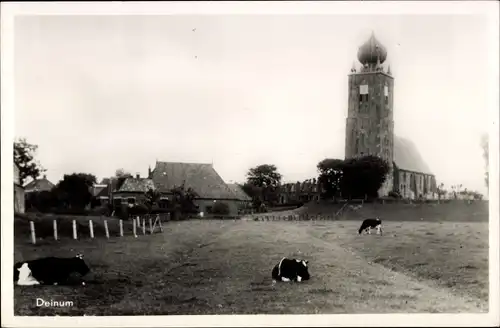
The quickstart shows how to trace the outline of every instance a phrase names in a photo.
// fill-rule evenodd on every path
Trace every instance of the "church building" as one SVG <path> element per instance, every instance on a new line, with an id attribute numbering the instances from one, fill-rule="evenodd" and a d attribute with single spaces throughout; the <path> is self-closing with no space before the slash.
<path id="1" fill-rule="evenodd" d="M 436 190 L 436 182 L 435 177 L 412 142 L 394 135 L 393 105 L 394 101 L 394 78 L 391 73 L 390 65 L 386 70 L 382 64 L 387 60 L 387 50 L 375 37 L 373 33 L 368 41 L 359 47 L 357 56 L 361 65 L 358 70 L 354 63 L 348 79 L 348 112 L 346 122 L 345 159 L 367 155 L 375 155 L 387 161 L 390 167 L 390 172 L 384 184 L 379 191 L 379 196 L 386 196 L 392 191 L 398 192 L 403 198 L 415 199 L 420 198 L 433 198 Z"/>

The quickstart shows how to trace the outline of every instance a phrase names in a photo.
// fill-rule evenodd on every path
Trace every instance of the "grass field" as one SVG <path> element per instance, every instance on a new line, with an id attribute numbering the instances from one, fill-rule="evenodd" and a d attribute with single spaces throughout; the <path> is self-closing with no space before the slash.
<path id="1" fill-rule="evenodd" d="M 15 315 L 118 315 L 171 314 L 238 314 L 363 313 L 432 312 L 447 313 L 488 311 L 488 223 L 483 220 L 457 223 L 448 218 L 443 222 L 409 221 L 385 221 L 384 235 L 357 235 L 358 221 L 350 220 L 307 222 L 283 222 L 194 220 L 164 224 L 164 232 L 145 236 L 73 241 L 67 237 L 57 242 L 45 242 L 41 245 L 30 245 L 24 237 L 15 243 L 15 261 L 26 260 L 48 255 L 71 256 L 77 252 L 83 253 L 93 272 L 88 278 L 87 286 L 14 286 Z M 312 280 L 299 284 L 280 283 L 273 286 L 270 275 L 272 268 L 284 256 L 297 257 L 309 260 Z M 36 307 L 36 298 L 61 301 L 74 301 L 74 307 L 58 308 Z"/>

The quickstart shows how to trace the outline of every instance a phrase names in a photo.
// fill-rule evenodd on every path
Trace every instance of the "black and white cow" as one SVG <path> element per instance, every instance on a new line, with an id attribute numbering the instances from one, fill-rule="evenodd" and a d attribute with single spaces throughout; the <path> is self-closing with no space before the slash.
<path id="1" fill-rule="evenodd" d="M 14 265 L 14 282 L 18 285 L 33 285 L 46 284 L 55 285 L 67 282 L 71 274 L 78 273 L 82 276 L 86 275 L 90 270 L 83 259 L 83 255 L 79 254 L 74 257 L 68 258 L 47 257 L 23 262 L 19 262 Z M 82 281 L 82 286 L 86 283 Z"/>
<path id="2" fill-rule="evenodd" d="M 378 234 L 382 235 L 382 221 L 378 218 L 368 218 L 370 219 L 365 219 L 362 223 L 358 231 L 358 234 L 360 234 L 364 231 L 368 233 L 369 234 L 371 234 L 371 229 L 376 229 Z"/>
<path id="3" fill-rule="evenodd" d="M 310 279 L 310 275 L 308 269 L 308 260 L 290 259 L 283 257 L 279 263 L 274 266 L 272 273 L 273 282 L 277 281 L 281 281 L 285 282 L 294 281 L 299 282 Z"/>

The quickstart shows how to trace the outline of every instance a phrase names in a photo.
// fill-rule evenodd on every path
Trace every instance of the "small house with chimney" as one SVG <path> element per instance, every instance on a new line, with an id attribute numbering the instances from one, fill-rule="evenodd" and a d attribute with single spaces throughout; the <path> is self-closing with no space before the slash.
<path id="1" fill-rule="evenodd" d="M 30 182 L 24 186 L 25 192 L 27 194 L 34 192 L 51 191 L 55 186 L 52 182 L 48 180 L 46 175 L 42 175 L 44 176 L 40 179 L 35 179 Z"/>

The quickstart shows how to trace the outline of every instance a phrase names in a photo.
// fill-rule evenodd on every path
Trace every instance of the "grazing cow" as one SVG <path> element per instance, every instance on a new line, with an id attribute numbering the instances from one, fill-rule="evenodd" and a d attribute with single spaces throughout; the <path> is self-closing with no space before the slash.
<path id="1" fill-rule="evenodd" d="M 65 258 L 47 257 L 29 261 L 19 262 L 14 265 L 14 282 L 20 285 L 27 285 L 50 284 L 56 285 L 58 284 L 67 282 L 71 274 L 76 272 L 83 276 L 87 274 L 90 270 L 83 259 L 83 255 L 79 254 L 72 258 Z M 81 285 L 86 285 L 83 281 Z"/>
<path id="2" fill-rule="evenodd" d="M 305 260 L 282 258 L 280 262 L 273 267 L 272 273 L 273 283 L 277 281 L 281 281 L 285 282 L 294 281 L 299 282 L 310 279 L 310 275 L 308 271 L 308 262 L 309 261 Z"/>
<path id="3" fill-rule="evenodd" d="M 371 229 L 377 229 L 377 234 L 383 235 L 382 234 L 382 221 L 378 218 L 368 218 L 370 219 L 366 219 L 362 222 L 361 226 L 358 231 L 358 234 L 360 234 L 364 231 L 368 233 L 369 234 L 371 234 Z"/>

